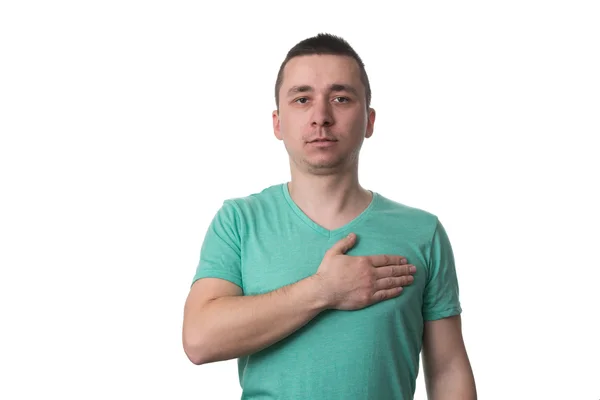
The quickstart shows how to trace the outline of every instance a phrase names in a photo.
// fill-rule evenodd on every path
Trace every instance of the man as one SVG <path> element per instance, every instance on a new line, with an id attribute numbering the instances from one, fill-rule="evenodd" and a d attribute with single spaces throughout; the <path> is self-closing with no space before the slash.
<path id="1" fill-rule="evenodd" d="M 431 213 L 398 203 L 361 186 L 358 179 L 358 159 L 363 140 L 372 136 L 376 112 L 370 107 L 371 91 L 362 60 L 344 39 L 321 33 L 292 47 L 280 68 L 275 91 L 277 110 L 272 114 L 275 138 L 282 140 L 290 158 L 291 180 L 245 197 L 226 200 L 216 214 L 206 234 L 193 283 L 184 308 L 183 345 L 188 358 L 196 365 L 237 358 L 243 399 L 328 400 L 406 400 L 413 399 L 421 349 L 429 399 L 476 399 L 475 382 L 462 338 L 457 280 L 451 244 L 439 219 Z"/>

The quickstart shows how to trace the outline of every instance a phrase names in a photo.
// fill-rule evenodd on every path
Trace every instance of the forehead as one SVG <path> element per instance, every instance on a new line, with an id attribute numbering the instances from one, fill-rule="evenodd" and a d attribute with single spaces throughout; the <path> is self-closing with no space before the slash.
<path id="1" fill-rule="evenodd" d="M 359 89 L 362 88 L 360 77 L 360 70 L 357 62 L 352 57 L 332 55 L 310 55 L 295 57 L 288 61 L 283 72 L 282 90 L 298 85 L 309 85 L 318 88 L 322 88 L 327 87 L 332 84 L 351 84 Z"/>

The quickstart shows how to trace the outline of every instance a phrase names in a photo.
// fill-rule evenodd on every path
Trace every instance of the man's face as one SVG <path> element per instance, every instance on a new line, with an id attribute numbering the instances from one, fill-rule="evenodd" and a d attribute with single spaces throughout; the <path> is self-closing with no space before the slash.
<path id="1" fill-rule="evenodd" d="M 367 110 L 364 84 L 360 81 L 360 70 L 356 61 L 351 57 L 327 55 L 312 55 L 292 58 L 284 68 L 283 80 L 279 93 L 279 113 L 273 111 L 273 123 L 275 136 L 283 141 L 293 166 L 315 174 L 329 174 L 350 168 L 357 162 L 360 149 L 364 140 L 372 135 L 375 113 L 372 109 Z"/>

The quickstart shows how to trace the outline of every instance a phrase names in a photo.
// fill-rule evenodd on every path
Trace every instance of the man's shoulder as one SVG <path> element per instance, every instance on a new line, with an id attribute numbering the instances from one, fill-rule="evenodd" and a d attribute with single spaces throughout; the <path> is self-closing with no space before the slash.
<path id="1" fill-rule="evenodd" d="M 417 206 L 408 204 L 383 195 L 378 192 L 378 210 L 384 215 L 414 220 L 418 222 L 424 222 L 437 223 L 438 217 L 435 213 L 430 210 Z"/>
<path id="2" fill-rule="evenodd" d="M 371 219 L 371 224 L 374 224 L 378 229 L 391 233 L 405 235 L 421 243 L 429 243 L 438 228 L 439 222 L 437 214 L 425 208 L 413 205 L 379 194 L 377 207 L 375 209 Z"/>
<path id="3" fill-rule="evenodd" d="M 223 204 L 222 208 L 227 208 L 235 210 L 235 212 L 243 216 L 245 216 L 249 214 L 254 215 L 258 212 L 271 209 L 271 211 L 274 211 L 275 206 L 285 200 L 282 191 L 283 183 L 279 183 L 260 188 L 242 195 L 237 196 L 227 197 L 223 200 Z"/>

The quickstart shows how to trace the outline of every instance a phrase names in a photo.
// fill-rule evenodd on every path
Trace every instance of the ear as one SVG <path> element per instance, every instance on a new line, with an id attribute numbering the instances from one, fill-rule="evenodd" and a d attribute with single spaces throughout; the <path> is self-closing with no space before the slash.
<path id="1" fill-rule="evenodd" d="M 374 126 L 376 114 L 375 110 L 373 108 L 369 108 L 367 118 L 367 122 L 366 133 L 365 137 L 369 139 L 372 135 L 374 130 Z"/>
<path id="2" fill-rule="evenodd" d="M 278 110 L 274 110 L 272 113 L 273 127 L 275 137 L 279 140 L 283 140 L 280 130 L 280 123 L 279 114 Z"/>

